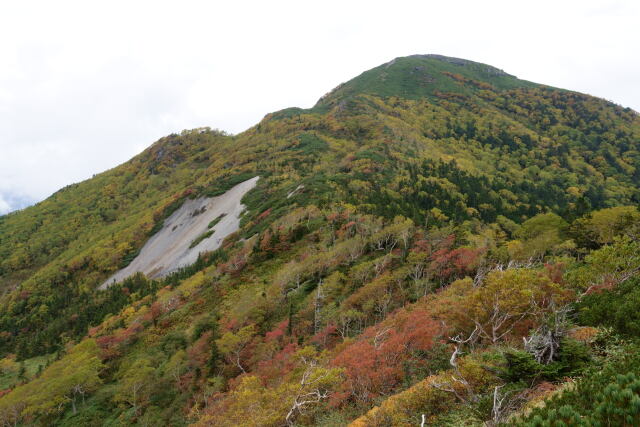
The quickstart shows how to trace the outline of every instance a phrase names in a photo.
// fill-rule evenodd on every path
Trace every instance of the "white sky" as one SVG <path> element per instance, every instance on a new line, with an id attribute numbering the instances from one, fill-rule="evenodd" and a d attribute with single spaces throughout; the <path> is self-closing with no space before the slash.
<path id="1" fill-rule="evenodd" d="M 372 1 L 184 1 L 0 1 L 0 214 L 43 199 L 63 186 L 77 182 L 126 161 L 165 134 L 204 125 L 237 133 L 258 122 L 267 113 L 291 106 L 310 107 L 322 95 L 340 83 L 393 58 L 418 53 L 437 53 L 491 64 L 524 79 L 588 93 L 640 111 L 640 1 L 569 0 L 507 1 Z"/>

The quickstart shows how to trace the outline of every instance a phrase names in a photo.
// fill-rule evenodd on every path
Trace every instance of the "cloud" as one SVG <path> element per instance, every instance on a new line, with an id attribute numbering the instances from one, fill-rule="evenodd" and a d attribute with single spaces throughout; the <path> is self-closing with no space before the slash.
<path id="1" fill-rule="evenodd" d="M 0 196 L 0 215 L 6 214 L 7 213 L 13 210 L 11 207 L 11 206 L 3 197 L 1 193 Z"/>
<path id="2" fill-rule="evenodd" d="M 3 215 L 7 213 L 27 207 L 33 204 L 38 201 L 28 196 L 15 194 L 9 192 L 4 192 L 0 190 L 0 215 Z"/>
<path id="3" fill-rule="evenodd" d="M 393 58 L 416 53 L 439 53 L 488 63 L 525 79 L 589 93 L 640 110 L 640 86 L 635 82 L 640 70 L 640 56 L 632 54 L 640 43 L 640 32 L 636 31 L 640 6 L 634 1 L 556 1 L 516 2 L 500 0 L 491 3 L 463 0 L 453 3 L 414 1 L 326 1 L 318 3 L 245 1 L 230 2 L 186 1 L 178 3 L 148 0 L 100 2 L 67 1 L 4 2 L 0 7 L 0 135 L 0 194 L 22 194 L 31 200 L 41 200 L 62 187 L 126 161 L 164 134 L 207 125 L 236 133 L 258 122 L 266 113 L 292 106 L 311 107 L 319 97 L 340 83 Z"/>

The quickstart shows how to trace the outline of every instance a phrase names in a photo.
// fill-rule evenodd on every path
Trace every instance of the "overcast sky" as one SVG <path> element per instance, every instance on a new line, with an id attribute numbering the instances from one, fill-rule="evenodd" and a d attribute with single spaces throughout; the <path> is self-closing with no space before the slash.
<path id="1" fill-rule="evenodd" d="M 43 199 L 62 187 L 123 163 L 165 134 L 206 125 L 237 134 L 259 121 L 266 113 L 292 106 L 309 107 L 334 86 L 395 57 L 419 53 L 436 53 L 491 64 L 524 79 L 588 93 L 640 111 L 640 29 L 640 9 L 638 0 L 620 1 L 426 1 L 239 1 L 43 1 L 1 1 L 0 6 L 0 215 Z"/>

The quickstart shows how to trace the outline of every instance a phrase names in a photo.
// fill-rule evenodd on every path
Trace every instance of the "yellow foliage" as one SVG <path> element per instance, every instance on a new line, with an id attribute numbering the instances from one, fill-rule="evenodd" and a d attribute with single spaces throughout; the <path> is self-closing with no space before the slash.
<path id="1" fill-rule="evenodd" d="M 465 396 L 470 392 L 459 383 L 451 380 L 452 376 L 461 374 L 469 384 L 473 393 L 478 393 L 484 391 L 498 382 L 496 377 L 483 367 L 481 363 L 472 356 L 468 356 L 458 360 L 460 371 L 456 373 L 450 370 L 437 375 L 432 375 L 403 391 L 388 398 L 365 414 L 352 422 L 348 427 L 413 427 L 421 424 L 421 415 L 425 415 L 426 425 L 430 425 L 437 421 L 438 416 L 451 411 L 453 407 L 464 403 L 457 399 L 454 393 L 444 389 L 451 387 L 457 388 L 459 396 Z"/>

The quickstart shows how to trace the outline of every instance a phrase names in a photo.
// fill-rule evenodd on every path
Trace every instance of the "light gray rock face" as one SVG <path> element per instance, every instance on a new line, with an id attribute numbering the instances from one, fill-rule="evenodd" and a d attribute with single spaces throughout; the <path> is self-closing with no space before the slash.
<path id="1" fill-rule="evenodd" d="M 117 272 L 101 285 L 99 289 L 105 289 L 112 284 L 121 281 L 137 272 L 141 272 L 150 278 L 160 278 L 180 268 L 190 265 L 196 261 L 199 253 L 211 251 L 219 248 L 224 238 L 239 229 L 240 215 L 244 209 L 240 199 L 257 184 L 259 177 L 254 177 L 235 186 L 220 196 L 211 198 L 187 199 L 180 208 L 165 220 L 162 229 L 150 238 L 141 250 L 138 256 L 125 268 Z M 191 249 L 190 246 L 194 240 L 213 229 L 212 235 L 204 239 Z M 208 225 L 222 215 L 224 215 L 218 223 L 209 230 Z"/>

